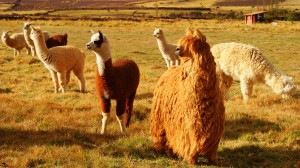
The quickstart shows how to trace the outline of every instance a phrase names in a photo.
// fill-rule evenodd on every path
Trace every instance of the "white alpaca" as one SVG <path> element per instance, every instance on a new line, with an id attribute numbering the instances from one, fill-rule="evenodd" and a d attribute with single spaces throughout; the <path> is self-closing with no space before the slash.
<path id="1" fill-rule="evenodd" d="M 157 40 L 158 45 L 159 49 L 162 54 L 162 55 L 166 62 L 168 68 L 172 67 L 173 66 L 178 66 L 180 61 L 178 56 L 175 53 L 177 45 L 173 44 L 168 44 L 166 40 L 163 32 L 161 28 L 155 28 L 153 35 Z"/>
<path id="2" fill-rule="evenodd" d="M 29 37 L 31 32 L 31 27 L 32 23 L 28 22 L 25 22 L 23 28 L 24 36 L 25 40 L 29 47 L 30 47 L 32 56 L 35 56 L 36 54 L 36 53 L 33 40 Z M 49 39 L 49 36 L 47 32 L 43 32 L 43 34 L 46 42 L 47 39 Z"/>
<path id="3" fill-rule="evenodd" d="M 55 47 L 48 49 L 46 45 L 42 31 L 40 29 L 36 29 L 32 27 L 32 32 L 31 30 L 30 38 L 33 40 L 37 55 L 44 65 L 50 72 L 54 83 L 55 92 L 61 91 L 64 93 L 66 90 L 66 86 L 70 79 L 70 74 L 72 70 L 79 81 L 80 85 L 80 91 L 85 93 L 85 82 L 84 73 L 85 57 L 84 53 L 80 50 L 74 47 L 70 46 L 63 46 Z"/>
<path id="4" fill-rule="evenodd" d="M 19 55 L 20 51 L 24 48 L 27 50 L 27 54 L 31 55 L 30 54 L 30 48 L 26 43 L 24 38 L 24 34 L 22 33 L 16 33 L 10 36 L 9 36 L 8 32 L 3 32 L 1 37 L 3 44 L 10 48 L 14 49 L 14 56 Z"/>
<path id="5" fill-rule="evenodd" d="M 286 98 L 296 92 L 296 86 L 293 82 L 291 77 L 285 75 L 277 70 L 267 58 L 263 54 L 259 49 L 253 46 L 234 42 L 229 43 L 224 43 L 218 44 L 212 47 L 211 50 L 217 64 L 217 70 L 220 77 L 220 87 L 226 99 L 227 97 L 227 91 L 232 83 L 233 79 L 240 80 L 241 91 L 243 95 L 243 100 L 247 102 L 252 93 L 253 84 L 256 82 L 263 82 L 273 89 L 275 93 L 282 95 L 283 98 Z"/>

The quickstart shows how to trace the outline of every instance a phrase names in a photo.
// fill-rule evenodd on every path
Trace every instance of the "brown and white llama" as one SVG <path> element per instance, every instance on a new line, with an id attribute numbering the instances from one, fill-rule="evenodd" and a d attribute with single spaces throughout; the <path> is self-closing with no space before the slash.
<path id="1" fill-rule="evenodd" d="M 175 153 L 182 157 L 190 163 L 195 164 L 197 160 L 198 154 L 203 154 L 211 165 L 217 162 L 217 149 L 224 130 L 225 110 L 223 101 L 216 73 L 216 65 L 213 57 L 210 51 L 210 47 L 206 40 L 205 36 L 197 29 L 193 31 L 191 29 L 186 36 L 179 40 L 178 45 L 179 47 L 177 52 L 180 57 L 187 57 L 181 60 L 180 66 L 168 69 L 160 78 L 156 85 L 154 92 L 153 101 L 151 112 L 151 120 L 150 131 L 154 141 L 154 148 L 160 151 L 164 151 L 168 153 Z"/>
<path id="2" fill-rule="evenodd" d="M 112 60 L 109 40 L 103 33 L 99 31 L 91 36 L 91 41 L 87 43 L 86 47 L 94 52 L 96 56 L 97 67 L 96 78 L 96 89 L 99 97 L 100 103 L 100 108 L 102 112 L 102 123 L 101 134 L 104 134 L 106 129 L 106 122 L 109 116 L 111 104 L 111 99 L 115 99 L 117 101 L 116 108 L 116 115 L 120 126 L 121 132 L 125 132 L 125 126 L 128 127 L 130 120 L 133 107 L 133 104 L 136 92 L 139 82 L 140 75 L 138 66 L 135 62 L 127 59 L 121 59 L 117 60 L 112 64 Z"/>

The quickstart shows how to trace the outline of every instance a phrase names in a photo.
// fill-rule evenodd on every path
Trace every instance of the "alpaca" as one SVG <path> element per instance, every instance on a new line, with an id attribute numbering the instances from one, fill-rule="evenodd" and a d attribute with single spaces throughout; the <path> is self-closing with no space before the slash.
<path id="1" fill-rule="evenodd" d="M 37 55 L 44 65 L 50 72 L 54 83 L 54 91 L 56 92 L 60 91 L 65 93 L 66 89 L 66 85 L 70 82 L 70 74 L 72 70 L 79 81 L 80 87 L 80 92 L 85 92 L 85 80 L 84 75 L 85 55 L 82 51 L 74 47 L 70 46 L 61 46 L 48 49 L 45 42 L 44 38 L 43 33 L 39 28 L 32 28 L 31 32 L 30 37 L 33 41 Z"/>
<path id="2" fill-rule="evenodd" d="M 199 153 L 203 154 L 208 160 L 209 164 L 215 164 L 217 159 L 217 151 L 220 140 L 223 133 L 225 112 L 224 102 L 220 91 L 216 73 L 216 67 L 213 56 L 210 51 L 210 46 L 206 41 L 206 37 L 197 29 L 193 31 L 190 29 L 185 37 L 179 40 L 178 47 L 176 52 L 180 57 L 184 58 L 179 66 L 169 69 L 162 75 L 156 85 L 154 92 L 153 102 L 151 112 L 151 119 L 150 132 L 154 140 L 154 147 L 156 150 L 174 153 L 182 157 L 191 164 L 195 164 Z"/>
<path id="3" fill-rule="evenodd" d="M 36 54 L 35 48 L 34 47 L 34 43 L 32 39 L 30 39 L 31 27 L 32 23 L 28 22 L 25 22 L 23 27 L 24 37 L 26 42 L 29 47 L 30 47 L 32 56 L 35 56 Z M 48 33 L 47 32 L 43 32 L 43 34 L 46 41 L 49 37 Z"/>
<path id="4" fill-rule="evenodd" d="M 55 35 L 50 37 L 46 42 L 46 44 L 48 49 L 56 46 L 63 46 L 67 45 L 67 41 L 68 35 L 66 34 L 62 35 Z"/>
<path id="5" fill-rule="evenodd" d="M 234 78 L 240 82 L 241 91 L 243 96 L 243 100 L 246 102 L 248 101 L 252 93 L 253 84 L 256 82 L 263 82 L 272 88 L 275 93 L 282 95 L 283 99 L 288 97 L 296 92 L 296 86 L 293 82 L 291 77 L 285 75 L 277 70 L 273 65 L 264 55 L 259 49 L 253 46 L 241 43 L 232 42 L 230 43 L 223 43 L 215 45 L 211 48 L 211 50 L 215 58 L 217 65 L 217 69 L 220 79 L 220 87 L 226 100 L 228 97 L 227 91 L 230 87 Z"/>
<path id="6" fill-rule="evenodd" d="M 166 62 L 168 68 L 170 68 L 172 66 L 178 66 L 179 64 L 179 57 L 175 54 L 176 48 L 177 46 L 174 44 L 168 44 L 166 40 L 163 32 L 161 28 L 155 28 L 153 35 L 157 40 L 158 45 L 159 49 L 162 54 L 162 55 Z"/>
<path id="7" fill-rule="evenodd" d="M 27 50 L 27 54 L 30 55 L 30 48 L 26 43 L 24 38 L 24 34 L 22 33 L 15 33 L 10 36 L 9 37 L 9 32 L 5 31 L 6 32 L 3 32 L 1 37 L 3 44 L 10 48 L 14 49 L 14 56 L 15 56 L 19 55 L 20 51 L 24 48 Z"/>
<path id="8" fill-rule="evenodd" d="M 109 116 L 111 103 L 110 102 L 111 99 L 115 99 L 117 101 L 116 110 L 116 116 L 120 126 L 121 132 L 125 132 L 125 126 L 128 127 L 130 120 L 133 107 L 133 104 L 136 92 L 139 82 L 140 73 L 137 64 L 133 61 L 125 59 L 120 59 L 112 63 L 112 59 L 111 55 L 110 44 L 108 38 L 103 33 L 99 31 L 91 36 L 91 41 L 86 45 L 87 49 L 91 50 L 95 53 L 96 57 L 97 66 L 96 81 L 96 89 L 99 97 L 100 103 L 100 108 L 102 111 L 102 123 L 101 134 L 104 134 L 106 129 L 106 122 Z"/>

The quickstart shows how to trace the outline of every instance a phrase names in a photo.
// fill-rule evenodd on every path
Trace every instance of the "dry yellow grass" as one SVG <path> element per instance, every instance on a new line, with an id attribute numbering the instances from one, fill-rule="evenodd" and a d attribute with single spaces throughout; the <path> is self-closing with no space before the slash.
<path id="1" fill-rule="evenodd" d="M 86 55 L 86 63 L 85 74 L 87 82 L 87 93 L 83 94 L 79 93 L 77 82 L 73 74 L 66 94 L 53 94 L 53 86 L 49 72 L 45 68 L 37 59 L 25 54 L 25 50 L 19 57 L 12 57 L 14 51 L 0 44 L 0 166 L 15 167 L 177 167 L 186 167 L 187 163 L 180 159 L 172 158 L 154 152 L 151 148 L 152 140 L 149 134 L 149 117 L 154 87 L 161 74 L 167 69 L 152 35 L 155 26 L 163 28 L 168 42 L 175 43 L 183 36 L 187 27 L 199 27 L 206 36 L 208 41 L 211 45 L 223 42 L 233 41 L 251 44 L 260 48 L 276 67 L 285 73 L 294 77 L 296 85 L 300 86 L 300 22 L 281 22 L 275 27 L 270 24 L 245 25 L 243 21 L 197 20 L 173 20 L 161 21 L 157 20 L 136 22 L 122 21 L 106 21 L 102 22 L 84 21 L 38 21 L 34 23 L 51 34 L 62 33 L 69 33 L 68 44 L 75 46 L 83 50 Z M 242 102 L 238 83 L 234 83 L 230 91 L 231 100 L 225 102 L 226 110 L 226 118 L 225 133 L 221 141 L 219 149 L 219 165 L 225 167 L 299 167 L 300 107 L 300 91 L 291 99 L 283 100 L 268 87 L 264 85 L 255 85 L 253 92 L 254 97 L 247 105 Z M 96 63 L 94 54 L 85 49 L 85 44 L 90 41 L 90 29 L 103 31 L 110 38 L 112 49 L 113 59 L 122 58 L 134 59 L 139 65 L 141 72 L 141 79 L 134 107 L 132 123 L 125 135 L 120 134 L 118 124 L 113 117 L 115 113 L 115 102 L 112 108 L 112 116 L 109 121 L 107 135 L 101 136 L 99 132 L 101 117 L 98 99 L 94 91 Z M 0 21 L 1 29 L 22 32 L 23 21 Z M 200 156 L 200 162 L 205 160 Z"/>

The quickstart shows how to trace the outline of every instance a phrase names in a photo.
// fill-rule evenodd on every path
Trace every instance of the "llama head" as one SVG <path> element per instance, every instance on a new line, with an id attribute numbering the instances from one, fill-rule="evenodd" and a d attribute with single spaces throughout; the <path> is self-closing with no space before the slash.
<path id="1" fill-rule="evenodd" d="M 206 41 L 206 37 L 201 33 L 199 29 L 193 30 L 189 28 L 187 31 L 186 36 L 185 36 L 178 41 L 178 44 L 176 50 L 176 55 L 180 56 L 181 57 L 189 57 L 193 59 L 198 59 L 194 57 L 196 56 L 198 57 L 201 56 L 207 54 L 205 53 L 210 53 L 210 47 L 208 43 Z"/>
<path id="2" fill-rule="evenodd" d="M 104 46 L 106 42 L 107 44 L 107 39 L 104 34 L 100 31 L 97 32 L 92 34 L 94 35 L 91 36 L 91 41 L 86 45 L 87 49 L 89 49 L 95 51 L 95 52 L 101 49 L 103 44 Z"/>
<path id="3" fill-rule="evenodd" d="M 153 31 L 153 35 L 155 38 L 159 38 L 163 37 L 163 32 L 161 28 L 155 28 L 154 33 Z"/>
<path id="4" fill-rule="evenodd" d="M 8 32 L 9 33 L 8 31 L 3 31 L 1 38 L 4 39 L 8 38 L 9 36 Z"/>
<path id="5" fill-rule="evenodd" d="M 106 61 L 107 60 L 111 57 L 110 54 L 110 49 L 109 42 L 106 36 L 100 31 L 97 32 L 92 34 L 91 39 L 91 41 L 86 44 L 87 49 L 92 50 L 98 56 L 102 57 L 102 60 Z"/>
<path id="6" fill-rule="evenodd" d="M 284 75 L 281 75 L 278 80 L 274 83 L 273 88 L 276 93 L 280 94 L 283 98 L 287 98 L 296 93 L 296 90 L 297 88 L 293 81 L 292 77 Z"/>
<path id="7" fill-rule="evenodd" d="M 30 38 L 33 40 L 38 40 L 43 38 L 43 34 L 42 30 L 38 27 L 36 28 L 32 27 L 30 35 Z"/>
<path id="8" fill-rule="evenodd" d="M 32 24 L 31 22 L 24 22 L 23 30 L 24 29 L 25 30 L 29 30 L 29 29 Z"/>

